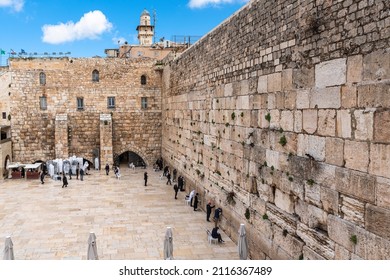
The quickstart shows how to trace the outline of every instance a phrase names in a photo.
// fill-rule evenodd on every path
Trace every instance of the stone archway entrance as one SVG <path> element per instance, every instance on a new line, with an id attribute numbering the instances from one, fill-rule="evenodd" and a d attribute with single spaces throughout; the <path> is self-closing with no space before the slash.
<path id="1" fill-rule="evenodd" d="M 132 151 L 126 151 L 121 154 L 116 156 L 114 159 L 114 164 L 119 166 L 124 165 L 127 167 L 132 163 L 136 166 L 134 167 L 145 167 L 146 165 L 146 163 L 144 159 L 138 154 Z"/>

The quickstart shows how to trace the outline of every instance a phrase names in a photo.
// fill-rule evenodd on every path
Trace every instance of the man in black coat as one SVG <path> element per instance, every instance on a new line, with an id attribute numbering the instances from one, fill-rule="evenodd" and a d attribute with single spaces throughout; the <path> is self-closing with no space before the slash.
<path id="1" fill-rule="evenodd" d="M 199 200 L 198 196 L 199 198 L 199 196 L 197 192 L 194 198 L 194 202 L 193 207 L 194 207 L 194 211 L 198 211 L 197 210 Z"/>
<path id="2" fill-rule="evenodd" d="M 209 217 L 210 219 L 211 212 L 213 207 L 214 209 L 215 205 L 212 205 L 210 200 L 206 206 L 206 219 L 209 223 L 210 222 Z"/>

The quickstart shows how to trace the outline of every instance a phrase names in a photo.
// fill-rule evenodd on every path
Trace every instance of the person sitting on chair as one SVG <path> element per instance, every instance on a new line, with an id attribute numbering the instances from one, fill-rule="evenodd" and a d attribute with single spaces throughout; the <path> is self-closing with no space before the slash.
<path id="1" fill-rule="evenodd" d="M 212 229 L 211 235 L 212 237 L 218 239 L 218 242 L 223 243 L 224 243 L 224 239 L 223 241 L 220 233 L 218 233 L 218 231 L 219 227 L 216 227 Z"/>

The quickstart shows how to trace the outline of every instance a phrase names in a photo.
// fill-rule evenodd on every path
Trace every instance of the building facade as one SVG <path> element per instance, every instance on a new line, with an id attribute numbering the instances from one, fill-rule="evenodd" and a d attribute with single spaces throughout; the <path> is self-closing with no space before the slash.
<path id="1" fill-rule="evenodd" d="M 11 94 L 11 111 L 14 116 L 11 120 L 14 160 L 22 162 L 30 162 L 60 158 L 66 158 L 74 155 L 82 157 L 94 163 L 96 157 L 103 164 L 126 160 L 137 160 L 146 165 L 153 163 L 160 155 L 161 147 L 161 107 L 160 72 L 154 69 L 155 60 L 146 58 L 134 59 L 113 59 L 93 58 L 89 59 L 61 58 L 11 58 L 9 69 L 12 77 L 10 90 Z M 132 159 L 130 154 L 138 155 Z"/>

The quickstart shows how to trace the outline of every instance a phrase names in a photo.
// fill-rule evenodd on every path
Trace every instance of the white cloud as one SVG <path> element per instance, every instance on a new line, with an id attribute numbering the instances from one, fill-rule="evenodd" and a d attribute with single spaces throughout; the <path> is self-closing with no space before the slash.
<path id="1" fill-rule="evenodd" d="M 202 8 L 208 6 L 217 6 L 221 4 L 241 3 L 245 3 L 250 1 L 248 0 L 190 0 L 188 5 L 189 5 L 190 8 Z"/>
<path id="2" fill-rule="evenodd" d="M 101 11 L 96 10 L 87 13 L 83 15 L 83 16 L 78 22 L 74 23 L 70 21 L 66 23 L 60 23 L 56 25 L 45 25 L 42 27 L 43 35 L 42 40 L 47 43 L 54 44 L 59 44 L 68 42 L 72 42 L 77 40 L 90 39 L 97 39 L 102 34 L 111 30 L 113 24 L 109 22 L 106 17 Z"/>
<path id="3" fill-rule="evenodd" d="M 23 8 L 24 4 L 24 0 L 0 0 L 0 7 L 7 7 L 11 8 L 17 12 L 21 11 Z"/>

